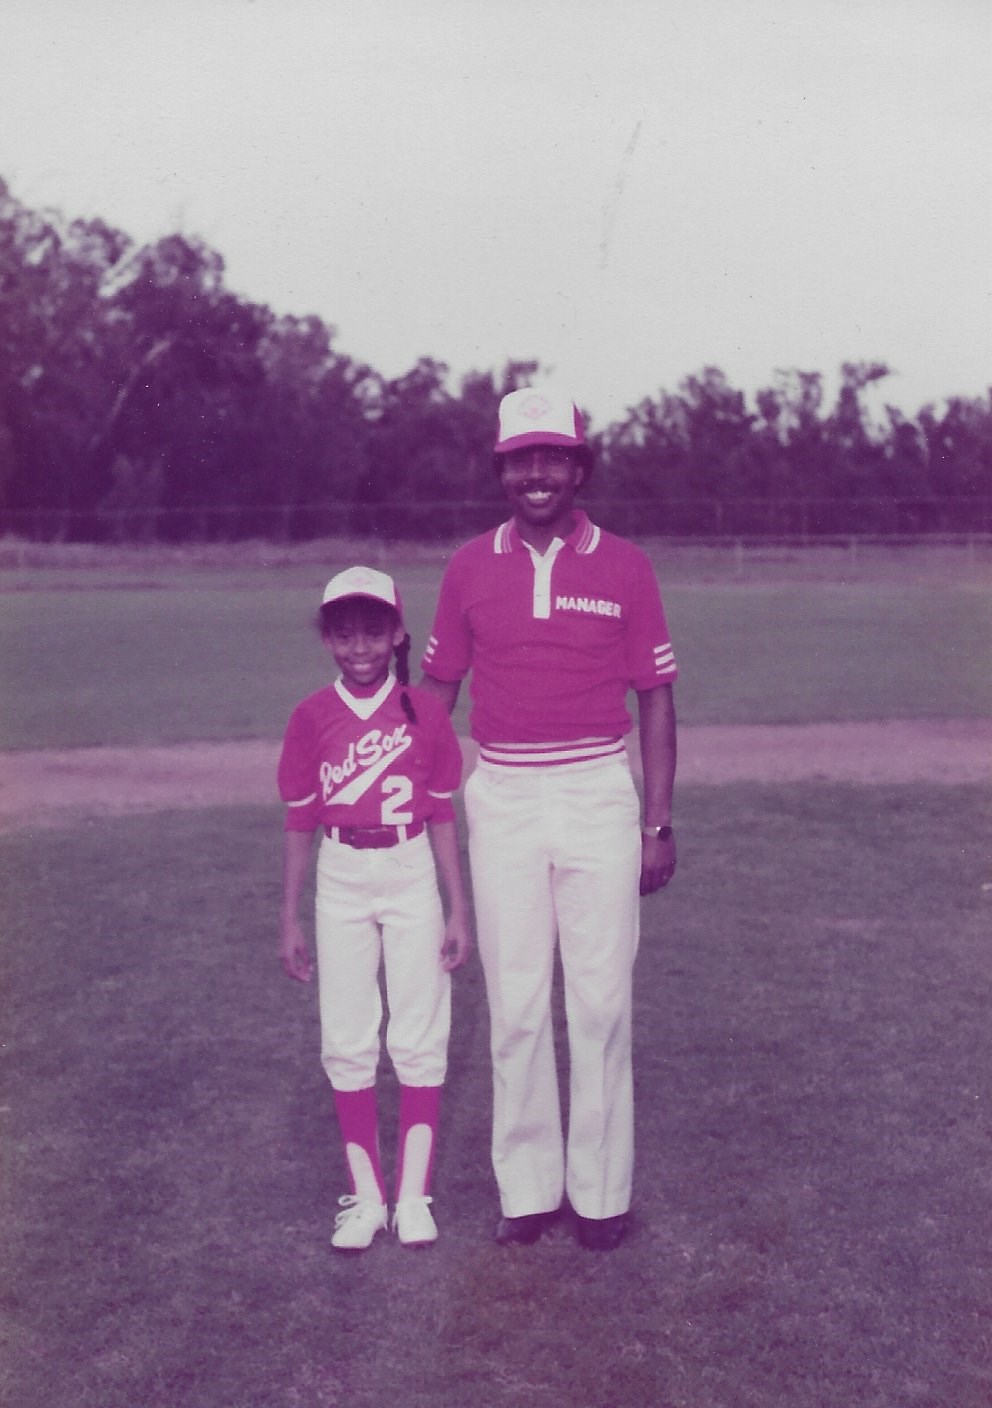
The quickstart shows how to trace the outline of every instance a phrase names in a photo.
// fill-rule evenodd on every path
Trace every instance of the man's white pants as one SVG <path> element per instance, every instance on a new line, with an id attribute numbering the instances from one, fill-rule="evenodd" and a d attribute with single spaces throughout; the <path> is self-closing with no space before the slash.
<path id="1" fill-rule="evenodd" d="M 478 939 L 490 1010 L 494 1089 L 493 1162 L 504 1215 L 514 1217 L 558 1208 L 564 1190 L 578 1215 L 601 1219 L 626 1212 L 630 1203 L 633 1162 L 633 1101 L 631 1055 L 631 975 L 638 942 L 640 843 L 638 800 L 625 756 L 534 769 L 479 764 L 467 783 L 465 795 Z M 567 1155 L 563 1140 L 551 1013 L 551 996 L 556 936 L 562 961 L 570 1059 L 570 1095 Z"/>
<path id="2" fill-rule="evenodd" d="M 436 1086 L 444 1084 L 450 1023 L 450 975 L 440 967 L 444 924 L 432 850 L 426 833 L 389 849 L 357 850 L 324 837 L 317 861 L 316 938 L 323 1066 L 334 1088 L 347 1092 L 374 1085 L 380 1053 L 381 1000 L 378 976 L 381 961 L 384 967 L 389 1016 L 385 1042 L 399 1081 L 408 1086 Z"/>

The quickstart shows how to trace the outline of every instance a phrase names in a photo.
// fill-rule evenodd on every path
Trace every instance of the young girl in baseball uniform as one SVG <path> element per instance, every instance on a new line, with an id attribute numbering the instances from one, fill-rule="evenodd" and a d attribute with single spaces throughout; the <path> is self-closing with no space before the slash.
<path id="1" fill-rule="evenodd" d="M 341 1200 L 331 1244 L 340 1251 L 363 1251 L 388 1223 L 387 1192 L 378 1145 L 375 1081 L 380 1052 L 380 962 L 384 969 L 389 1011 L 385 1042 L 400 1083 L 399 1133 L 393 1228 L 403 1246 L 429 1246 L 437 1237 L 429 1193 L 450 1024 L 450 972 L 465 962 L 471 942 L 451 798 L 461 781 L 461 750 L 442 702 L 408 683 L 409 638 L 404 629 L 400 598 L 390 576 L 373 569 L 354 566 L 328 582 L 320 611 L 321 637 L 341 673 L 336 681 L 300 702 L 289 719 L 278 770 L 279 793 L 286 804 L 280 958 L 289 977 L 309 982 L 313 968 L 298 913 L 314 833 L 320 831 L 316 895 L 316 939 L 322 1063 L 330 1079 L 352 1187 Z M 449 905 L 445 922 L 437 881 L 439 873 Z"/>

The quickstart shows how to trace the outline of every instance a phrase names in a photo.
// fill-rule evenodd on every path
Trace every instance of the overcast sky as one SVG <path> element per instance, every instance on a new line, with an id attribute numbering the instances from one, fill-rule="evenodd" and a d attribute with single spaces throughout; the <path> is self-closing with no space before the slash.
<path id="1" fill-rule="evenodd" d="M 201 237 L 225 256 L 229 288 L 280 312 L 316 313 L 336 328 L 338 349 L 396 376 L 425 354 L 449 363 L 455 373 L 537 356 L 601 423 L 709 363 L 750 394 L 790 366 L 834 375 L 841 360 L 884 359 L 894 371 L 882 394 L 909 412 L 948 394 L 980 395 L 992 382 L 992 2 L 984 0 L 360 0 L 0 0 L 0 172 L 26 205 L 103 218 L 143 242 L 176 230 Z"/>

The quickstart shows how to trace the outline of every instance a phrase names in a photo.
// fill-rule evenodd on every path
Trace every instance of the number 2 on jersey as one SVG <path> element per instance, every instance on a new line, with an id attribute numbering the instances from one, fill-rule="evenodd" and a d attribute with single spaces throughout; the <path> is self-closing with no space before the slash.
<path id="1" fill-rule="evenodd" d="M 413 812 L 404 807 L 411 799 L 413 789 L 411 779 L 402 775 L 394 775 L 386 778 L 382 785 L 383 799 L 381 813 L 382 824 L 392 825 L 405 825 L 413 822 Z"/>

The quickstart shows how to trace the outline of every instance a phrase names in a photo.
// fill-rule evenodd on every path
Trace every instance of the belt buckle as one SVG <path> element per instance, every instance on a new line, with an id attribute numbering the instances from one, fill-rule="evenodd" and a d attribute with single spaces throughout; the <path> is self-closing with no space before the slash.
<path id="1" fill-rule="evenodd" d="M 342 840 L 348 832 L 346 843 L 356 849 L 378 849 L 391 848 L 398 844 L 398 834 L 395 828 L 383 826 L 374 828 L 346 828 L 341 830 Z"/>

